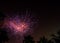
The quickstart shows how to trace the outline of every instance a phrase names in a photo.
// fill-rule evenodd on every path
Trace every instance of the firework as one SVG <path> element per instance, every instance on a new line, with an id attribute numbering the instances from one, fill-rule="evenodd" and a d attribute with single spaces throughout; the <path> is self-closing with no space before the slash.
<path id="1" fill-rule="evenodd" d="M 31 17 L 30 19 L 28 16 L 22 16 L 16 15 L 18 16 L 10 17 L 5 18 L 5 22 L 4 23 L 5 27 L 9 28 L 15 32 L 16 34 L 16 32 L 25 33 L 32 27 Z"/>
<path id="2" fill-rule="evenodd" d="M 5 19 L 4 22 L 4 26 L 8 29 L 6 30 L 10 30 L 14 32 L 14 33 L 18 33 L 16 32 L 24 34 L 30 32 L 28 31 L 32 30 L 33 25 L 36 23 L 37 23 L 37 19 L 36 18 L 31 15 L 33 14 L 28 13 L 30 14 L 27 13 L 25 14 L 14 14 L 11 16 L 8 15 Z"/>

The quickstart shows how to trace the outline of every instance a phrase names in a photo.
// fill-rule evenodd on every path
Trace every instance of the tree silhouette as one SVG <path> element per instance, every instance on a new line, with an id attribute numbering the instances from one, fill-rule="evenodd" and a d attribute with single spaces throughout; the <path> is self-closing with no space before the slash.
<path id="1" fill-rule="evenodd" d="M 48 43 L 55 43 L 51 40 L 52 39 L 48 40 Z"/>
<path id="2" fill-rule="evenodd" d="M 0 27 L 0 43 L 5 43 L 3 42 L 8 41 L 8 37 L 7 32 L 4 27 L 4 29 L 1 29 Z"/>
<path id="3" fill-rule="evenodd" d="M 57 35 L 53 34 L 52 36 L 52 40 L 56 41 L 54 42 L 56 43 L 60 43 L 60 29 L 57 33 Z"/>
<path id="4" fill-rule="evenodd" d="M 48 41 L 44 36 L 41 38 L 40 39 L 38 42 L 39 43 L 47 43 Z"/>
<path id="5" fill-rule="evenodd" d="M 35 43 L 33 39 L 33 36 L 32 38 L 29 34 L 28 36 L 24 37 L 23 43 Z"/>

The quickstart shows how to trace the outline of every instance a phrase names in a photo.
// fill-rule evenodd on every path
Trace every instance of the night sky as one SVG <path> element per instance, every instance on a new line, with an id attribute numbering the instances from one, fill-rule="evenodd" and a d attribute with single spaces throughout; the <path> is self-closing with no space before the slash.
<path id="1" fill-rule="evenodd" d="M 16 14 L 18 12 L 22 12 L 23 10 L 23 12 L 27 10 L 31 12 L 31 13 L 34 17 L 38 18 L 38 23 L 33 27 L 33 31 L 31 35 L 34 37 L 34 40 L 39 40 L 40 37 L 44 36 L 48 38 L 49 38 L 51 34 L 56 33 L 60 28 L 60 7 L 58 6 L 53 6 L 52 4 L 52 7 L 49 3 L 49 5 L 40 5 L 43 3 L 37 2 L 39 3 L 35 2 L 15 2 L 17 1 L 9 2 L 4 2 L 2 1 L 0 5 L 0 11 L 1 11 L 5 14 Z M 2 2 L 3 2 L 3 3 L 2 4 Z"/>

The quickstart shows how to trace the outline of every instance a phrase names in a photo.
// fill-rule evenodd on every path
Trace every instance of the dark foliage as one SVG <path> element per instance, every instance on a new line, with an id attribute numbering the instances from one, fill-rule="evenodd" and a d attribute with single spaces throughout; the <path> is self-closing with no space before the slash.
<path id="1" fill-rule="evenodd" d="M 58 31 L 56 35 L 53 34 L 51 39 L 49 40 L 44 37 L 44 36 L 40 38 L 40 40 L 36 43 L 60 43 L 60 31 Z M 34 43 L 33 38 L 29 35 L 30 36 L 26 36 L 24 39 L 24 43 Z"/>
<path id="2" fill-rule="evenodd" d="M 3 42 L 8 41 L 8 35 L 6 30 L 4 29 L 6 28 L 2 29 L 4 28 L 1 29 L 0 27 L 0 43 L 5 43 Z"/>
<path id="3" fill-rule="evenodd" d="M 48 42 L 46 38 L 43 36 L 43 37 L 39 39 L 41 40 L 37 42 L 39 43 L 47 43 Z"/>
<path id="4" fill-rule="evenodd" d="M 51 40 L 49 40 L 48 43 L 55 43 Z"/>
<path id="5" fill-rule="evenodd" d="M 57 33 L 57 35 L 51 35 L 54 37 L 51 39 L 55 41 L 55 43 L 60 43 L 60 29 Z"/>
<path id="6" fill-rule="evenodd" d="M 23 43 L 34 43 L 33 36 L 32 38 L 29 34 L 28 36 L 24 37 L 24 39 Z"/>

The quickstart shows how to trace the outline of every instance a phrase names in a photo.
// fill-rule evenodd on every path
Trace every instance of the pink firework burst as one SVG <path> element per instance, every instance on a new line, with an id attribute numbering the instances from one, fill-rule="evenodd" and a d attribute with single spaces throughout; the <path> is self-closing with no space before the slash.
<path id="1" fill-rule="evenodd" d="M 31 23 L 30 18 L 25 16 L 26 17 L 22 17 L 14 16 L 16 17 L 11 17 L 7 18 L 9 17 L 5 18 L 5 25 L 4 23 L 5 27 L 7 27 L 14 31 L 15 32 L 25 33 L 29 30 L 32 25 L 32 21 Z"/>
<path id="2" fill-rule="evenodd" d="M 15 28 L 13 29 L 17 31 L 15 32 L 19 31 L 22 32 L 26 31 L 27 28 L 28 30 L 28 26 L 29 27 L 27 23 L 23 22 L 15 23 L 17 22 L 11 21 L 9 23 L 12 28 Z"/>

